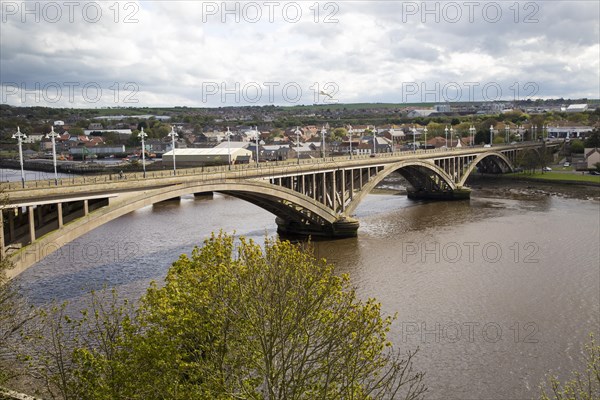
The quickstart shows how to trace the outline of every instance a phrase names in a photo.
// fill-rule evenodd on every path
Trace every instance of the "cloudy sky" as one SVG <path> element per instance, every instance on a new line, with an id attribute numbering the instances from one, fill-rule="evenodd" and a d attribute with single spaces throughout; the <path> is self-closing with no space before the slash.
<path id="1" fill-rule="evenodd" d="M 286 105 L 336 102 L 424 102 L 502 100 L 537 98 L 600 98 L 600 3 L 596 1 L 322 1 L 242 1 L 238 2 L 162 1 L 84 1 L 28 2 L 0 0 L 0 59 L 1 103 L 70 107 L 145 106 L 187 106 L 210 107 L 242 105 Z"/>

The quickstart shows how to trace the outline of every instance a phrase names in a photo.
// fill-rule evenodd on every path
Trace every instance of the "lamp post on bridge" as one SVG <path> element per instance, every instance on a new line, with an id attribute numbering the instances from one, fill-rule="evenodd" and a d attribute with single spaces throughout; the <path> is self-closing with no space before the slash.
<path id="1" fill-rule="evenodd" d="M 349 139 L 350 139 L 349 141 L 350 159 L 352 159 L 352 138 L 353 128 L 350 124 L 348 127 Z"/>
<path id="2" fill-rule="evenodd" d="M 454 130 L 452 126 L 450 128 L 450 137 L 451 145 L 453 140 L 454 134 Z M 457 144 L 458 146 L 458 143 Z"/>
<path id="3" fill-rule="evenodd" d="M 52 146 L 53 160 L 55 185 L 57 186 L 58 184 L 57 168 L 56 147 L 56 139 L 59 135 L 54 131 L 54 127 L 52 126 L 51 128 L 51 132 L 46 135 L 46 138 L 51 138 Z"/>
<path id="4" fill-rule="evenodd" d="M 413 150 L 415 154 L 416 152 L 416 135 L 417 131 L 416 130 L 416 126 L 413 126 L 413 130 L 412 128 L 413 134 Z"/>
<path id="5" fill-rule="evenodd" d="M 476 129 L 475 128 L 472 124 L 469 129 L 469 130 L 471 137 L 471 147 L 475 146 L 474 145 L 474 138 Z"/>
<path id="6" fill-rule="evenodd" d="M 505 136 L 506 136 L 505 140 L 507 144 L 510 142 L 510 127 L 507 123 L 505 126 Z"/>
<path id="7" fill-rule="evenodd" d="M 146 178 L 146 173 L 145 154 L 145 137 L 147 137 L 147 135 L 144 131 L 144 127 L 141 127 L 141 130 L 138 136 L 141 140 L 142 152 L 142 156 L 143 174 L 143 178 Z"/>
<path id="8" fill-rule="evenodd" d="M 178 137 L 178 134 L 174 131 L 174 127 L 172 125 L 172 129 L 171 132 L 166 136 L 171 137 L 172 141 L 173 159 L 173 169 L 174 177 L 177 173 L 176 168 L 176 137 Z"/>
<path id="9" fill-rule="evenodd" d="M 490 127 L 490 146 L 492 146 L 493 142 L 493 138 L 494 128 L 492 124 Z"/>
<path id="10" fill-rule="evenodd" d="M 376 148 L 376 128 L 374 125 L 373 130 L 373 154 L 375 154 L 377 153 Z"/>
<path id="11" fill-rule="evenodd" d="M 301 131 L 300 132 L 298 125 L 295 132 L 296 134 L 296 144 L 297 162 L 298 166 L 300 164 L 300 160 L 299 143 L 299 138 Z"/>
<path id="12" fill-rule="evenodd" d="M 22 187 L 25 188 L 24 166 L 23 160 L 22 141 L 28 137 L 25 134 L 20 132 L 20 127 L 17 127 L 17 132 L 11 136 L 13 139 L 17 139 L 18 143 L 19 153 L 21 171 L 21 175 Z"/>
<path id="13" fill-rule="evenodd" d="M 322 156 L 324 162 L 325 160 L 325 136 L 327 132 L 325 127 L 323 124 L 321 132 L 322 140 Z"/>
<path id="14" fill-rule="evenodd" d="M 424 148 L 426 152 L 427 149 L 427 133 L 428 131 L 426 126 L 423 131 L 424 133 Z"/>
<path id="15" fill-rule="evenodd" d="M 445 144 L 447 150 L 448 148 L 448 128 L 446 124 L 444 131 L 445 131 Z"/>
<path id="16" fill-rule="evenodd" d="M 542 130 L 543 128 L 542 135 L 542 139 L 547 139 L 548 137 L 548 125 L 543 125 Z"/>
<path id="17" fill-rule="evenodd" d="M 258 128 L 259 127 L 255 126 L 256 138 L 256 161 L 257 169 L 259 166 L 259 133 Z"/>
<path id="18" fill-rule="evenodd" d="M 227 126 L 226 137 L 227 135 L 228 149 L 228 170 L 231 170 L 231 150 L 230 139 L 231 133 L 229 127 L 230 126 Z"/>

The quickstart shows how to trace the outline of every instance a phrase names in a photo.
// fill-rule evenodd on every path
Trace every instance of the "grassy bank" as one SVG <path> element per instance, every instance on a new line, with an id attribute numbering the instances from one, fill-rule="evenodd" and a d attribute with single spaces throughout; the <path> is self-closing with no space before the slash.
<path id="1" fill-rule="evenodd" d="M 586 183 L 590 183 L 596 185 L 600 185 L 600 176 L 595 175 L 577 173 L 543 172 L 545 173 L 538 172 L 533 173 L 523 173 L 507 174 L 503 176 L 517 179 L 530 180 L 567 183 L 571 182 Z"/>

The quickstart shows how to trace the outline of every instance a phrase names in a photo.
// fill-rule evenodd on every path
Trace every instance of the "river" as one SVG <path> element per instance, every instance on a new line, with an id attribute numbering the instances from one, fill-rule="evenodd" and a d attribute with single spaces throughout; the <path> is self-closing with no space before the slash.
<path id="1" fill-rule="evenodd" d="M 537 397 L 539 384 L 550 369 L 565 378 L 570 370 L 580 366 L 581 349 L 591 331 L 600 336 L 600 203 L 596 200 L 573 198 L 535 190 L 505 190 L 497 183 L 480 183 L 469 202 L 413 202 L 402 195 L 386 193 L 368 195 L 355 212 L 361 224 L 357 238 L 315 242 L 316 254 L 335 263 L 338 273 L 348 273 L 362 298 L 377 297 L 385 314 L 398 314 L 389 337 L 402 351 L 420 349 L 415 362 L 417 368 L 426 371 L 427 399 L 521 399 Z M 215 193 L 214 199 L 185 197 L 180 201 L 146 207 L 109 223 L 76 240 L 20 275 L 16 281 L 33 304 L 44 304 L 55 299 L 81 305 L 90 289 L 97 289 L 106 284 L 133 299 L 139 298 L 151 280 L 161 280 L 172 262 L 182 253 L 188 253 L 212 232 L 221 229 L 258 240 L 275 234 L 276 226 L 272 215 L 246 202 Z"/>

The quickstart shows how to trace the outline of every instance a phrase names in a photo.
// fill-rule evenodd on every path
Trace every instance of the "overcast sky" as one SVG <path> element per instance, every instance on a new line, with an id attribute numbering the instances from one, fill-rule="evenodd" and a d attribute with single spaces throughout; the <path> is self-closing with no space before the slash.
<path id="1" fill-rule="evenodd" d="M 229 2 L 169 1 L 25 2 L 0 0 L 0 79 L 2 86 L 1 103 L 69 107 L 142 106 L 186 106 L 209 107 L 244 105 L 286 105 L 337 102 L 426 102 L 500 100 L 535 98 L 600 98 L 600 3 L 596 1 L 458 1 L 454 2 L 366 1 Z"/>

